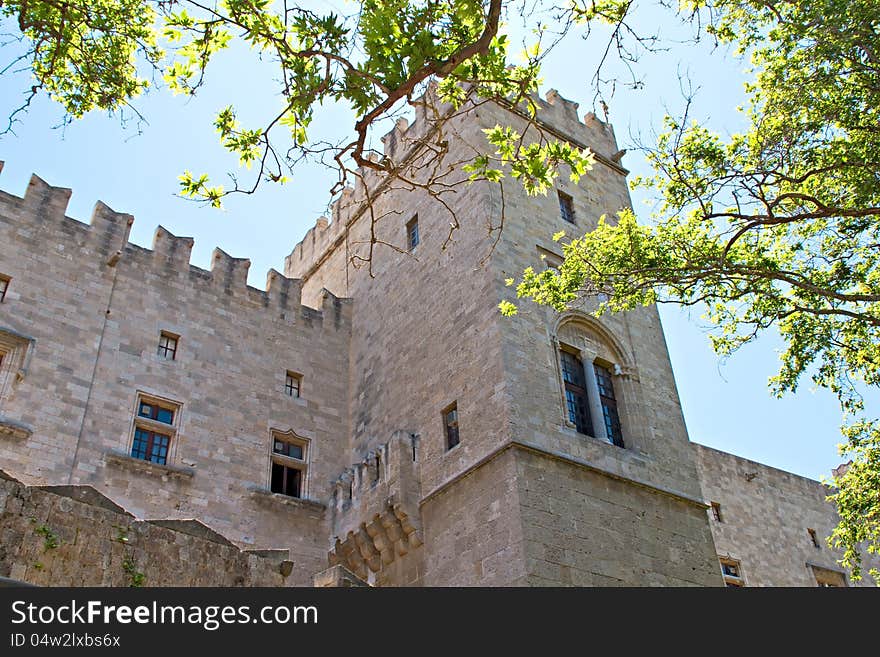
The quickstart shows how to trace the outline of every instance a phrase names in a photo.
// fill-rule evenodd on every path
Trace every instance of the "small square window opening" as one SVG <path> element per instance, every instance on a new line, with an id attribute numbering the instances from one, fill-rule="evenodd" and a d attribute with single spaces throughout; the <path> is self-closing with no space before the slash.
<path id="1" fill-rule="evenodd" d="M 299 398 L 301 395 L 301 390 L 302 376 L 299 374 L 292 371 L 286 371 L 285 392 L 288 396 Z"/>
<path id="2" fill-rule="evenodd" d="M 159 344 L 157 352 L 160 357 L 169 360 L 175 360 L 177 349 L 179 336 L 163 331 L 160 334 Z"/>

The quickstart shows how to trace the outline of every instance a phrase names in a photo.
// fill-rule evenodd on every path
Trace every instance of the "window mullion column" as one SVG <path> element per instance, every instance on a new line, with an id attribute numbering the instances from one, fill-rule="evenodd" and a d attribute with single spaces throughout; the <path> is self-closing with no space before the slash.
<path id="1" fill-rule="evenodd" d="M 593 434 L 597 439 L 608 441 L 604 415 L 600 395 L 599 389 L 594 367 L 594 361 L 597 355 L 585 350 L 581 350 L 581 359 L 583 366 L 588 400 L 593 428 Z"/>

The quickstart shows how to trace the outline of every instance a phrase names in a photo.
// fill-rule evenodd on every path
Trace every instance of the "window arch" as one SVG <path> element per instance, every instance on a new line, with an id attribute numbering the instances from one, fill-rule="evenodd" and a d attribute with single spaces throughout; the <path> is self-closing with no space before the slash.
<path id="1" fill-rule="evenodd" d="M 555 339 L 564 406 L 565 423 L 580 433 L 600 439 L 622 448 L 628 446 L 622 419 L 624 407 L 623 375 L 632 371 L 627 353 L 613 334 L 591 317 L 570 313 L 560 318 L 555 331 Z"/>

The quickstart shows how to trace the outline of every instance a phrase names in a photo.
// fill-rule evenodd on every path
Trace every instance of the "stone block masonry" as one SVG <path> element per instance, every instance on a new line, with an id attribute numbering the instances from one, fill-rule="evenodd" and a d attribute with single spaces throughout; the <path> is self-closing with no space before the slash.
<path id="1" fill-rule="evenodd" d="M 290 586 L 297 578 L 283 576 L 288 558 L 287 551 L 280 550 L 270 554 L 242 551 L 227 539 L 194 520 L 138 520 L 90 486 L 27 486 L 0 470 L 0 576 L 43 586 Z"/>
<path id="2" fill-rule="evenodd" d="M 132 217 L 97 203 L 90 226 L 64 216 L 69 190 L 51 187 L 34 175 L 23 198 L 0 192 L 0 272 L 11 279 L 0 313 L 2 376 L 0 464 L 28 484 L 90 484 L 140 517 L 197 518 L 244 547 L 290 549 L 297 557 L 302 583 L 326 565 L 326 506 L 330 483 L 349 463 L 343 447 L 347 440 L 347 380 L 338 374 L 347 370 L 350 335 L 351 303 L 327 293 L 316 309 L 300 305 L 300 282 L 270 270 L 265 292 L 246 285 L 249 262 L 215 250 L 210 272 L 188 264 L 193 239 L 176 237 L 159 226 L 151 251 L 127 242 Z M 291 502 L 269 492 L 273 431 L 294 434 L 305 443 L 308 455 L 300 499 Z M 165 464 L 130 458 L 139 401 L 147 399 L 176 409 Z M 302 376 L 299 397 L 288 395 L 285 386 L 288 370 Z M 173 335 L 177 348 L 172 359 L 158 352 L 161 335 Z"/>
<path id="3" fill-rule="evenodd" d="M 760 556 L 763 542 L 786 519 L 827 533 L 830 516 L 802 519 L 802 513 L 829 513 L 810 487 L 785 488 L 784 513 L 761 513 L 765 500 L 728 484 L 728 466 L 717 467 L 689 442 L 657 308 L 595 317 L 597 298 L 583 298 L 562 314 L 524 303 L 514 318 L 501 317 L 497 304 L 513 297 L 504 280 L 562 257 L 552 234 L 580 235 L 631 203 L 613 128 L 553 91 L 535 100 L 536 118 L 519 108 L 472 98 L 458 109 L 441 104 L 429 88 L 411 124 L 402 118 L 384 138 L 379 170 L 362 170 L 285 260 L 283 273 L 269 271 L 265 291 L 246 285 L 249 261 L 215 249 L 209 271 L 189 265 L 194 240 L 157 228 L 151 250 L 127 242 L 133 219 L 98 202 L 89 225 L 64 216 L 70 192 L 33 177 L 23 198 L 0 191 L 0 274 L 5 285 L 0 314 L 0 468 L 9 473 L 0 484 L 0 575 L 42 584 L 123 584 L 134 579 L 178 585 L 461 586 L 718 586 L 724 582 L 718 555 L 740 553 L 748 582 L 785 584 L 781 564 Z M 512 180 L 503 187 L 468 180 L 460 164 L 488 149 L 484 129 L 508 124 L 535 141 L 560 139 L 595 152 L 596 167 L 577 183 L 562 174 L 547 195 L 529 196 Z M 728 505 L 738 524 L 715 527 L 703 495 Z M 832 569 L 833 555 L 818 552 L 793 556 Z M 440 176 L 443 202 L 426 190 L 429 172 Z M 409 180 L 388 178 L 398 166 Z"/>

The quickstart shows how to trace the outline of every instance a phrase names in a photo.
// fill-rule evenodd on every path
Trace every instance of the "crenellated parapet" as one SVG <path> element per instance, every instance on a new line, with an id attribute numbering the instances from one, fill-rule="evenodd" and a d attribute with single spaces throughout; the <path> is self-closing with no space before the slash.
<path id="1" fill-rule="evenodd" d="M 383 149 L 382 153 L 370 152 L 366 156 L 374 163 L 384 166 L 380 169 L 362 167 L 354 171 L 354 186 L 345 187 L 330 206 L 330 217 L 321 216 L 285 260 L 285 274 L 304 279 L 334 249 L 343 241 L 347 228 L 365 211 L 367 204 L 366 188 L 371 190 L 371 197 L 376 198 L 381 192 L 383 182 L 389 179 L 384 170 L 399 167 L 416 157 L 429 137 L 434 133 L 439 121 L 445 120 L 453 109 L 450 105 L 441 103 L 436 95 L 436 90 L 432 85 L 421 98 L 414 100 L 415 120 L 411 123 L 405 118 L 399 118 L 390 131 L 381 138 Z M 537 95 L 530 99 L 531 109 L 525 101 L 518 106 L 508 105 L 504 109 L 531 121 L 547 132 L 547 138 L 569 141 L 579 148 L 588 148 L 593 151 L 598 162 L 625 175 L 627 171 L 619 163 L 624 152 L 619 150 L 611 123 L 601 121 L 592 111 L 580 116 L 578 103 L 563 98 L 555 89 L 550 89 L 544 99 Z M 537 110 L 533 118 L 530 109 Z"/>
<path id="2" fill-rule="evenodd" d="M 418 463 L 418 436 L 406 431 L 394 432 L 391 440 L 367 454 L 362 461 L 350 467 L 334 482 L 331 503 L 331 538 L 328 558 L 331 566 L 341 564 L 363 579 L 367 579 L 370 570 L 373 574 L 422 545 L 423 540 L 418 505 L 420 490 Z"/>
<path id="3" fill-rule="evenodd" d="M 143 277 L 155 273 L 161 278 L 177 277 L 194 286 L 203 286 L 203 292 L 216 295 L 219 302 L 241 304 L 243 312 L 269 312 L 277 319 L 294 322 L 302 318 L 319 322 L 328 317 L 335 328 L 351 320 L 351 302 L 326 294 L 322 308 L 308 308 L 302 305 L 300 280 L 288 277 L 274 269 L 268 272 L 264 291 L 248 286 L 247 281 L 251 260 L 234 257 L 218 248 L 213 251 L 210 269 L 206 271 L 189 263 L 195 239 L 175 235 L 162 226 L 156 227 L 151 250 L 128 242 L 134 218 L 131 214 L 117 212 L 101 201 L 96 203 L 88 225 L 66 215 L 71 189 L 51 186 L 36 175 L 32 175 L 24 196 L 19 197 L 0 191 L 0 214 L 5 214 L 23 229 L 39 234 L 47 252 L 51 252 L 57 243 L 59 252 L 74 253 L 69 249 L 76 245 L 76 258 L 92 258 L 100 271 L 122 271 L 134 266 Z"/>

